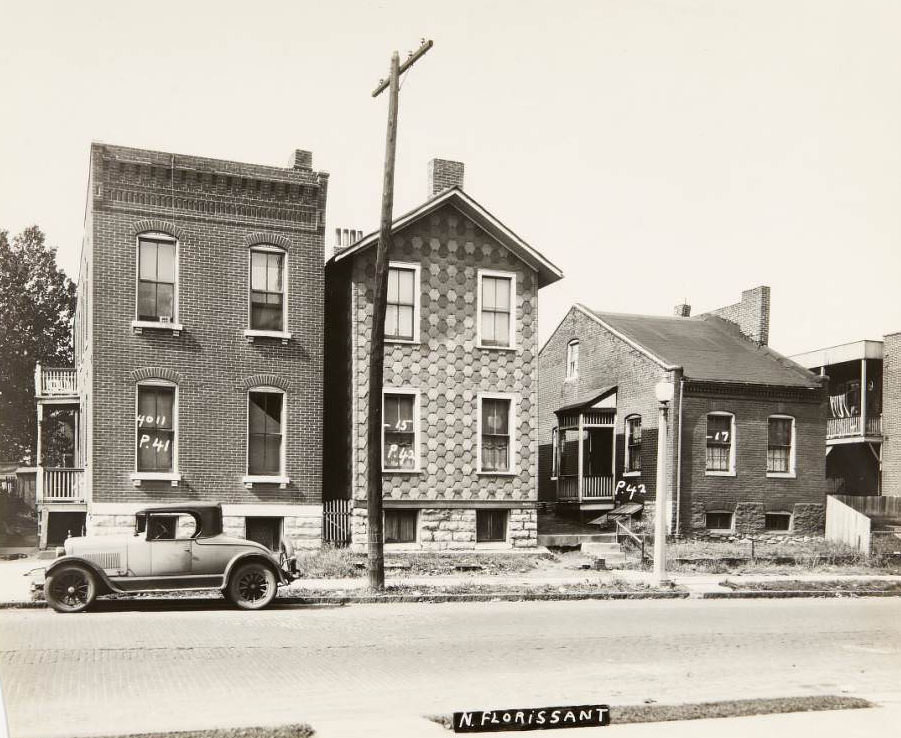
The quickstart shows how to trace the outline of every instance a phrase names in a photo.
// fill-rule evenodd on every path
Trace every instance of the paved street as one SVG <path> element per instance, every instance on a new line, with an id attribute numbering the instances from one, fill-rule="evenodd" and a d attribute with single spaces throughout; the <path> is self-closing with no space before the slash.
<path id="1" fill-rule="evenodd" d="M 901 699 L 901 602 L 895 598 L 826 600 L 561 602 L 349 606 L 332 608 L 278 607 L 259 613 L 238 612 L 213 601 L 208 607 L 112 602 L 88 614 L 64 616 L 45 610 L 0 610 L 0 671 L 13 737 L 88 735 L 230 725 L 309 721 L 322 736 L 357 734 L 364 721 L 378 730 L 391 715 L 404 720 L 395 735 L 449 735 L 419 716 L 465 709 L 601 702 L 623 704 L 652 699 L 662 703 L 811 694 L 850 694 L 886 703 L 896 711 Z M 649 726 L 621 726 L 608 730 L 637 732 Z"/>

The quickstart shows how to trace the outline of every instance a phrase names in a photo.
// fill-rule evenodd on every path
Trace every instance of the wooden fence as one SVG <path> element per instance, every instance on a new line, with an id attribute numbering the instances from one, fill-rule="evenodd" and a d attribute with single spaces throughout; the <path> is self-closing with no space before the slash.
<path id="1" fill-rule="evenodd" d="M 349 545 L 351 541 L 351 530 L 353 501 L 348 499 L 340 499 L 338 500 L 326 500 L 323 504 L 323 538 L 324 542 L 341 547 Z"/>
<path id="2" fill-rule="evenodd" d="M 884 530 L 895 521 L 901 519 L 901 498 L 881 496 L 828 495 L 827 501 L 825 533 L 827 540 L 841 541 L 868 555 L 886 550 L 891 547 L 899 548 L 893 539 L 896 535 L 895 530 Z M 874 551 L 873 538 L 879 538 L 879 551 Z"/>

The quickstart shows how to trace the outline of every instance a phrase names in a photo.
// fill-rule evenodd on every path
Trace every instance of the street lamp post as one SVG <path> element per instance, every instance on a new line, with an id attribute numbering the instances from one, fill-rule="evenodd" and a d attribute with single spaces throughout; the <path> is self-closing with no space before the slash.
<path id="1" fill-rule="evenodd" d="M 659 586 L 667 583 L 666 574 L 666 539 L 667 525 L 666 521 L 667 501 L 666 472 L 667 448 L 667 418 L 669 405 L 674 395 L 674 387 L 671 382 L 661 381 L 655 385 L 655 395 L 658 402 L 658 431 L 655 509 L 654 570 L 654 583 Z"/>

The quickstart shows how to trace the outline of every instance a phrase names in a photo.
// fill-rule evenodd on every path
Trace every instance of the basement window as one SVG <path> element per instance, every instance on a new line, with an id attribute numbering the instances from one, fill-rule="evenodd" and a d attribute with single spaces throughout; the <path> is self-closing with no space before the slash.
<path id="1" fill-rule="evenodd" d="M 384 511 L 384 540 L 385 544 L 402 543 L 416 543 L 418 523 L 418 510 L 412 509 L 393 509 Z"/>
<path id="2" fill-rule="evenodd" d="M 507 530 L 507 511 L 503 509 L 499 510 L 485 509 L 476 511 L 476 521 L 477 533 L 476 540 L 478 543 L 487 542 L 505 542 Z"/>
<path id="3" fill-rule="evenodd" d="M 765 514 L 765 530 L 775 532 L 786 532 L 790 531 L 791 525 L 791 514 L 783 512 L 775 512 Z"/>
<path id="4" fill-rule="evenodd" d="M 732 531 L 732 513 L 728 512 L 707 512 L 705 518 L 705 527 L 710 530 L 728 531 Z"/>

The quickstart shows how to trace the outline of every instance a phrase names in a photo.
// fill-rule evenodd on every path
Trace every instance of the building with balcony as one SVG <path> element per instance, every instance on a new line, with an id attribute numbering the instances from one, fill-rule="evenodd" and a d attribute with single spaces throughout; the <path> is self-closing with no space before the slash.
<path id="1" fill-rule="evenodd" d="M 555 504 L 558 513 L 586 519 L 599 517 L 626 502 L 642 503 L 646 517 L 657 506 L 658 410 L 654 386 L 663 381 L 674 385 L 667 416 L 668 443 L 663 474 L 669 495 L 666 501 L 671 529 L 680 534 L 707 532 L 751 534 L 765 531 L 808 532 L 823 530 L 825 505 L 824 475 L 821 451 L 825 435 L 826 394 L 818 377 L 768 348 L 769 287 L 744 291 L 740 302 L 693 318 L 687 305 L 678 305 L 673 317 L 605 313 L 574 304 L 541 350 L 539 358 L 539 499 Z"/>
<path id="2" fill-rule="evenodd" d="M 884 341 L 864 340 L 797 354 L 790 358 L 826 378 L 829 401 L 825 450 L 827 483 L 831 494 L 858 496 L 901 495 L 901 359 L 901 333 L 884 336 Z"/>
<path id="3" fill-rule="evenodd" d="M 131 531 L 135 511 L 148 505 L 190 502 L 222 502 L 226 530 L 275 546 L 282 534 L 302 547 L 320 545 L 321 517 L 324 219 L 329 175 L 313 170 L 311 153 L 297 150 L 288 167 L 265 166 L 94 143 L 91 147 L 84 236 L 79 267 L 74 337 L 75 369 L 37 368 L 36 377 L 37 410 L 45 444 L 39 451 L 36 483 L 43 545 L 69 534 Z M 66 410 L 70 415 L 71 453 L 61 460 L 47 457 L 48 422 Z"/>
<path id="4" fill-rule="evenodd" d="M 539 289 L 560 279 L 562 272 L 464 191 L 462 163 L 436 159 L 429 164 L 429 193 L 423 204 L 394 221 L 389 263 L 383 387 L 369 388 L 369 357 L 373 307 L 373 275 L 378 232 L 337 251 L 326 266 L 326 498 L 352 500 L 352 547 L 362 549 L 367 538 L 367 429 L 369 392 L 379 392 L 383 399 L 382 457 L 385 541 L 388 548 L 430 549 L 529 548 L 537 545 L 537 314 Z"/>

